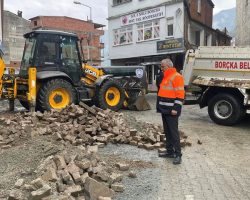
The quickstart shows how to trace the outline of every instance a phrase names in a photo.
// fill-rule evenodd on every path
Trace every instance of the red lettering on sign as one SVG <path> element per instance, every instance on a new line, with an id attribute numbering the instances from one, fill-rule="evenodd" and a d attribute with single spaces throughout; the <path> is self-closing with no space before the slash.
<path id="1" fill-rule="evenodd" d="M 218 61 L 216 61 L 215 64 L 215 68 L 218 68 Z"/>
<path id="2" fill-rule="evenodd" d="M 250 70 L 250 62 L 246 61 L 231 62 L 229 61 L 215 61 L 214 63 L 214 67 L 217 69 L 225 69 L 229 70 L 236 69 L 246 70 Z"/>

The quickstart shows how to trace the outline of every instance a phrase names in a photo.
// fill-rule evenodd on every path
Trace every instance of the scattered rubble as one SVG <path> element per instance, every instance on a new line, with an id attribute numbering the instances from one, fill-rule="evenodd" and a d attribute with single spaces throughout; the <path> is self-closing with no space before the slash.
<path id="1" fill-rule="evenodd" d="M 80 154 L 75 155 L 64 153 L 56 153 L 50 154 L 36 170 L 37 179 L 29 182 L 23 179 L 17 180 L 14 189 L 10 191 L 8 199 L 30 199 L 34 200 L 41 199 L 52 200 L 77 199 L 96 200 L 100 199 L 107 200 L 113 197 L 115 192 L 123 192 L 125 187 L 121 184 L 125 171 L 129 178 L 136 178 L 137 176 L 134 172 L 130 171 L 131 166 L 125 162 L 117 162 L 115 165 L 115 170 L 97 156 L 98 148 L 102 148 L 109 143 L 118 144 L 128 144 L 149 150 L 157 149 L 163 151 L 165 144 L 165 137 L 161 126 L 148 123 L 143 123 L 143 128 L 139 130 L 132 128 L 127 124 L 126 119 L 122 113 L 117 113 L 110 110 L 102 110 L 96 107 L 89 107 L 82 102 L 80 106 L 72 105 L 60 111 L 30 113 L 26 112 L 15 114 L 8 119 L 0 118 L 0 149 L 6 149 L 19 144 L 22 139 L 39 136 L 52 136 L 53 140 L 61 142 L 64 145 L 73 145 L 81 150 Z M 187 140 L 187 136 L 181 131 L 182 146 L 191 145 Z"/>
<path id="2" fill-rule="evenodd" d="M 18 180 L 15 185 L 15 189 L 11 190 L 8 199 L 29 199 L 33 200 L 48 199 L 82 199 L 97 200 L 106 197 L 112 198 L 116 192 L 124 192 L 124 187 L 121 182 L 123 178 L 123 174 L 118 174 L 103 161 L 99 158 L 97 154 L 85 150 L 81 154 L 75 155 L 68 153 L 52 156 L 52 159 L 45 159 L 38 168 L 42 172 L 38 178 L 25 184 L 23 179 Z M 76 163 L 89 163 L 89 164 L 78 167 Z M 66 165 L 62 169 L 62 163 Z"/>
<path id="3" fill-rule="evenodd" d="M 17 113 L 10 119 L 0 118 L 0 148 L 4 149 L 9 148 L 19 140 L 26 137 L 34 137 L 38 135 L 52 135 L 57 140 L 77 146 L 82 145 L 88 147 L 90 152 L 98 152 L 98 147 L 102 148 L 108 143 L 130 144 L 142 148 L 149 150 L 164 148 L 165 136 L 163 133 L 162 127 L 158 125 L 147 123 L 143 123 L 143 129 L 139 131 L 135 129 L 131 129 L 122 113 L 114 112 L 110 110 L 102 110 L 96 107 L 89 107 L 82 102 L 80 106 L 72 105 L 60 111 L 55 110 L 50 112 L 40 113 L 41 112 L 33 113 L 26 112 L 22 113 Z M 182 132 L 180 132 L 182 137 L 181 144 L 190 146 L 190 143 L 187 143 L 187 136 Z"/>

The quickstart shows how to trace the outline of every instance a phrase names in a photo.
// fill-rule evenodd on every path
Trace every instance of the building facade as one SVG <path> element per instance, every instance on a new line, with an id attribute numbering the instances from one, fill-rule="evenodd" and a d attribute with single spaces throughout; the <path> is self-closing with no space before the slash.
<path id="1" fill-rule="evenodd" d="M 248 0 L 237 0 L 236 3 L 236 7 L 237 12 L 236 17 L 236 38 L 235 42 L 236 46 L 249 46 L 250 44 L 250 25 L 249 21 L 250 13 L 250 1 Z"/>
<path id="2" fill-rule="evenodd" d="M 13 13 L 8 11 L 4 11 L 3 16 L 3 41 L 2 46 L 4 54 L 4 60 L 8 67 L 10 64 L 15 67 L 19 67 L 22 59 L 23 52 L 25 41 L 23 35 L 28 32 L 31 31 L 30 26 L 30 21 L 27 20 L 22 17 L 22 13 L 20 10 L 17 15 Z"/>
<path id="3" fill-rule="evenodd" d="M 219 31 L 212 29 L 213 13 L 214 3 L 210 0 L 156 0 L 152 1 L 142 0 L 109 0 L 109 15 L 108 19 L 109 23 L 109 54 L 112 65 L 124 66 L 129 65 L 138 65 L 142 63 L 147 69 L 149 86 L 151 90 L 155 90 L 156 75 L 159 73 L 159 64 L 161 60 L 168 57 L 172 59 L 177 69 L 182 70 L 186 50 L 192 48 L 196 48 L 200 46 L 206 45 L 210 46 L 215 45 L 230 45 L 230 37 Z"/>
<path id="4" fill-rule="evenodd" d="M 42 29 L 50 29 L 76 33 L 81 40 L 82 38 L 82 47 L 84 55 L 84 57 L 90 64 L 95 65 L 100 65 L 101 63 L 101 50 L 103 49 L 104 45 L 104 44 L 100 42 L 100 38 L 104 33 L 105 32 L 101 29 L 105 26 L 100 24 L 94 23 L 90 21 L 85 21 L 73 18 L 62 16 L 64 17 L 58 16 L 36 16 L 38 17 L 31 18 L 31 27 L 33 30 Z"/>

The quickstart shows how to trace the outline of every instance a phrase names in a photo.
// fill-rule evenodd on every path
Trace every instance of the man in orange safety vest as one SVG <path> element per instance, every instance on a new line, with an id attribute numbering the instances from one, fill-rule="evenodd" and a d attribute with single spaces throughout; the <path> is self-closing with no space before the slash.
<path id="1" fill-rule="evenodd" d="M 180 137 L 178 129 L 178 120 L 181 113 L 182 107 L 184 100 L 185 93 L 184 88 L 184 80 L 182 75 L 177 72 L 173 65 L 172 61 L 169 59 L 164 59 L 161 63 L 161 69 L 164 75 L 159 88 L 157 99 L 157 112 L 161 113 L 163 122 L 164 132 L 166 136 L 166 153 L 159 153 L 159 157 L 174 158 L 173 164 L 178 165 L 176 164 L 181 164 L 182 159 L 181 158 L 182 156 L 180 142 Z"/>

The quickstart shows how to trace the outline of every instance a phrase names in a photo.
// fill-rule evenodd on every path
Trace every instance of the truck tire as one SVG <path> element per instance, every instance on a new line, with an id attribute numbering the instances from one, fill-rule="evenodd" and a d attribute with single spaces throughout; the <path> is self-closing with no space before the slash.
<path id="1" fill-rule="evenodd" d="M 72 85 L 67 81 L 63 79 L 53 79 L 43 83 L 39 91 L 37 100 L 38 108 L 42 111 L 49 111 L 52 109 L 62 109 L 73 103 L 76 103 L 76 92 Z"/>
<path id="2" fill-rule="evenodd" d="M 123 107 L 123 103 L 125 100 L 125 94 L 123 89 L 120 85 L 119 82 L 114 79 L 110 79 L 105 82 L 104 83 L 99 90 L 98 95 L 98 106 L 103 109 L 110 109 L 114 111 L 118 111 L 119 110 Z"/>
<path id="3" fill-rule="evenodd" d="M 235 124 L 241 120 L 244 115 L 244 108 L 243 108 L 240 100 L 236 97 L 230 94 L 223 93 L 225 94 L 219 94 L 215 96 L 209 101 L 208 106 L 208 113 L 211 119 L 216 123 L 220 125 L 231 126 Z"/>

